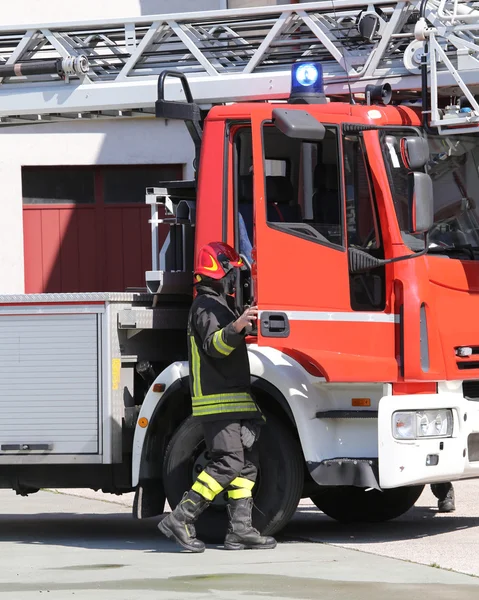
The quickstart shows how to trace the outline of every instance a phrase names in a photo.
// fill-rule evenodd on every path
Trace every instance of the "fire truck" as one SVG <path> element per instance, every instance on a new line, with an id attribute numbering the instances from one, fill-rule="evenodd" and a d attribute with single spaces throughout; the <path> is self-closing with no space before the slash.
<path id="1" fill-rule="evenodd" d="M 150 205 L 153 257 L 143 293 L 9 295 L 0 297 L 0 379 L 2 414 L 0 421 L 0 486 L 27 495 L 41 488 L 87 487 L 117 494 L 135 491 L 134 515 L 139 519 L 162 514 L 166 501 L 174 506 L 209 459 L 198 423 L 192 419 L 185 330 L 192 295 L 195 251 L 209 241 L 222 240 L 238 248 L 250 268 L 237 279 L 237 309 L 256 303 L 260 311 L 257 328 L 248 340 L 253 392 L 268 420 L 260 440 L 260 474 L 255 490 L 255 525 L 265 533 L 274 534 L 288 523 L 302 497 L 310 497 L 320 510 L 339 521 L 386 521 L 411 509 L 426 484 L 479 477 L 479 191 L 479 44 L 479 9 L 476 2 L 453 0 L 375 0 L 367 5 L 355 0 L 326 1 L 297 5 L 137 18 L 125 21 L 44 24 L 21 29 L 0 27 L 0 125 L 11 126 L 71 119 L 177 119 L 185 122 L 195 146 L 195 179 L 160 183 L 146 189 L 146 202 Z M 200 533 L 213 540 L 224 528 L 226 498 L 218 497 L 199 522 Z M 167 228 L 166 242 L 160 244 L 159 232 Z"/>

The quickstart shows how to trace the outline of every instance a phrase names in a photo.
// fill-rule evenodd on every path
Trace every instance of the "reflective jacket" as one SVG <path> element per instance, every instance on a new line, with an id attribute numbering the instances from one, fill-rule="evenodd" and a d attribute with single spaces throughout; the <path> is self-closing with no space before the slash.
<path id="1" fill-rule="evenodd" d="M 244 332 L 238 334 L 232 325 L 238 316 L 235 310 L 224 296 L 205 286 L 197 286 L 198 295 L 193 302 L 189 315 L 188 329 L 190 376 L 193 416 L 206 420 L 229 419 L 244 419 L 257 418 L 261 415 L 250 394 L 250 371 Z"/>

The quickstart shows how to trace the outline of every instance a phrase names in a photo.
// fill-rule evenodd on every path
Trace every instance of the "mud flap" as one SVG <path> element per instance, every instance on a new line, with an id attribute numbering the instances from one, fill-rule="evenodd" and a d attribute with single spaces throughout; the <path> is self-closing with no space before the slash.
<path id="1" fill-rule="evenodd" d="M 157 516 L 163 514 L 166 500 L 166 496 L 164 490 L 162 481 L 158 479 L 156 480 L 147 480 L 140 483 L 136 488 L 133 506 L 133 517 L 137 519 L 143 519 Z"/>
<path id="2" fill-rule="evenodd" d="M 392 488 L 409 485 L 451 481 L 463 477 L 467 462 L 467 438 L 470 428 L 468 421 L 464 419 L 468 403 L 461 394 L 453 393 L 385 396 L 379 401 L 378 422 L 378 452 L 380 484 L 382 488 Z M 437 409 L 453 409 L 453 427 L 452 438 L 421 438 L 414 440 L 398 440 L 393 437 L 393 414 L 398 411 L 420 411 Z M 437 459 L 437 464 L 433 464 Z"/>

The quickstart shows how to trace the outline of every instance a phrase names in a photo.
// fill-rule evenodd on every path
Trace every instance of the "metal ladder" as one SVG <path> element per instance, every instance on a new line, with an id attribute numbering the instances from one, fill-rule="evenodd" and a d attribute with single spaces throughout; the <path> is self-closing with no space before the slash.
<path id="1" fill-rule="evenodd" d="M 421 90 L 421 56 L 425 54 L 430 85 L 431 125 L 442 131 L 471 132 L 471 125 L 479 124 L 479 106 L 474 97 L 479 88 L 479 2 L 460 0 L 376 0 L 366 4 L 358 0 L 328 0 L 320 2 L 248 9 L 174 14 L 111 20 L 48 24 L 0 28 L 0 125 L 6 125 L 75 119 L 147 116 L 154 112 L 158 75 L 165 69 L 177 69 L 187 75 L 196 102 L 204 107 L 227 102 L 287 99 L 290 89 L 290 67 L 293 62 L 314 60 L 322 62 L 327 94 L 331 97 L 363 92 L 367 84 L 390 83 L 397 99 L 410 97 Z M 174 79 L 167 84 L 167 99 L 183 99 L 181 84 Z M 439 108 L 443 96 L 452 99 L 446 111 Z M 455 100 L 465 95 L 469 107 L 460 107 Z"/>

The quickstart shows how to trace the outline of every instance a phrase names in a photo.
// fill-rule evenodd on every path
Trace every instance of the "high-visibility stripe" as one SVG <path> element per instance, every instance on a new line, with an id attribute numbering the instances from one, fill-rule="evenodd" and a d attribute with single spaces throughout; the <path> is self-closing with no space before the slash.
<path id="1" fill-rule="evenodd" d="M 243 404 L 235 405 L 231 404 L 223 405 L 216 405 L 212 404 L 211 406 L 208 406 L 197 408 L 194 407 L 192 412 L 193 416 L 203 416 L 220 414 L 235 413 L 246 413 L 255 412 L 258 410 L 254 404 Z"/>
<path id="2" fill-rule="evenodd" d="M 193 490 L 209 501 L 213 501 L 216 495 L 213 491 L 208 488 L 208 487 L 197 480 L 194 484 L 193 483 L 192 490 Z"/>
<path id="3" fill-rule="evenodd" d="M 200 367 L 200 358 L 199 353 L 195 339 L 193 335 L 190 336 L 191 350 L 192 360 L 193 382 L 193 396 L 202 396 L 201 380 Z"/>
<path id="4" fill-rule="evenodd" d="M 223 345 L 221 339 L 221 330 L 214 333 L 213 338 L 213 344 L 216 350 L 221 354 L 228 357 L 231 352 L 226 349 Z"/>
<path id="5" fill-rule="evenodd" d="M 215 403 L 216 402 L 221 403 L 225 403 L 232 402 L 230 403 L 245 402 L 252 402 L 251 394 L 245 393 L 236 393 L 232 392 L 234 393 L 217 394 L 194 397 L 192 399 L 193 406 L 198 406 Z"/>
<path id="6" fill-rule="evenodd" d="M 221 492 L 224 488 L 210 475 L 206 471 L 202 471 L 198 476 L 197 479 L 208 486 L 215 494 L 215 495 Z"/>
<path id="7" fill-rule="evenodd" d="M 224 329 L 217 331 L 213 336 L 213 344 L 216 350 L 220 353 L 228 357 L 234 349 L 234 348 L 228 345 L 224 340 L 222 334 Z"/>
<path id="8" fill-rule="evenodd" d="M 204 396 L 194 397 L 192 399 L 193 416 L 200 416 L 211 415 L 221 413 L 252 412 L 258 412 L 258 409 L 249 393 L 241 392 L 236 393 L 224 394 L 216 394 Z"/>
<path id="9" fill-rule="evenodd" d="M 235 347 L 228 345 L 225 341 L 223 336 L 224 330 L 223 328 L 221 331 L 221 341 L 224 346 L 227 350 L 232 351 L 236 348 Z"/>
<path id="10" fill-rule="evenodd" d="M 255 481 L 252 481 L 248 479 L 240 477 L 237 477 L 229 484 L 238 488 L 242 488 L 252 490 L 255 484 Z"/>
<path id="11" fill-rule="evenodd" d="M 252 492 L 248 489 L 241 488 L 239 489 L 229 490 L 228 493 L 228 497 L 232 499 L 236 499 L 247 498 L 252 496 Z"/>
<path id="12" fill-rule="evenodd" d="M 222 406 L 226 407 L 231 406 L 247 406 L 251 408 L 251 410 L 257 410 L 256 406 L 253 402 L 249 400 L 241 401 L 235 400 L 237 401 L 233 401 L 221 402 L 217 401 L 198 403 L 193 403 L 193 409 L 200 409 L 208 408 L 216 406 Z"/>

